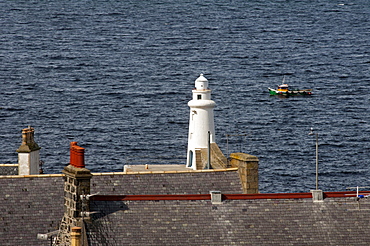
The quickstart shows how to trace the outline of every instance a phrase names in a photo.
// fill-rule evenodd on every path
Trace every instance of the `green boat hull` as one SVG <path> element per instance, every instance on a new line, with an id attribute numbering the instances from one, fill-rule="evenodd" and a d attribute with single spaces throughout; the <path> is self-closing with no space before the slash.
<path id="1" fill-rule="evenodd" d="M 270 95 L 274 95 L 287 96 L 304 95 L 312 95 L 312 89 L 299 90 L 283 91 L 278 91 L 274 89 L 269 88 L 269 91 Z"/>

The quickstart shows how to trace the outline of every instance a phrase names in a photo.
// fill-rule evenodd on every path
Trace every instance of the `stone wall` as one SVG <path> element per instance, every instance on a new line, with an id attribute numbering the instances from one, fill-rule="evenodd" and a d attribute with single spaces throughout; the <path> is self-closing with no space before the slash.
<path id="1" fill-rule="evenodd" d="M 85 200 L 86 195 L 90 195 L 90 180 L 92 176 L 89 169 L 83 168 L 79 168 L 69 165 L 64 168 L 63 172 L 65 176 L 64 189 L 64 215 L 59 228 L 59 233 L 57 237 L 57 245 L 64 246 L 71 246 L 71 228 L 76 226 L 83 227 L 84 214 L 90 212 L 88 204 Z"/>
<path id="2" fill-rule="evenodd" d="M 211 169 L 226 169 L 227 167 L 227 159 L 222 152 L 219 147 L 216 143 L 212 143 L 210 144 L 211 150 L 210 154 L 211 160 Z M 209 169 L 208 166 L 208 148 L 202 148 L 200 149 L 196 149 L 196 164 L 197 170 Z"/>

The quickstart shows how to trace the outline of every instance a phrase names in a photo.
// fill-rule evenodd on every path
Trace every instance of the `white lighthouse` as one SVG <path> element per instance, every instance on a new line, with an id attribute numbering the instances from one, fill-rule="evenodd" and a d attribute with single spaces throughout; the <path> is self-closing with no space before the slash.
<path id="1" fill-rule="evenodd" d="M 214 115 L 213 111 L 216 104 L 211 98 L 211 91 L 208 87 L 208 80 L 201 74 L 195 81 L 195 87 L 192 91 L 193 96 L 191 101 L 187 102 L 190 109 L 190 115 L 189 128 L 188 141 L 187 162 L 186 166 L 195 170 L 205 168 L 204 163 L 210 164 L 210 144 L 215 143 L 215 138 Z"/>

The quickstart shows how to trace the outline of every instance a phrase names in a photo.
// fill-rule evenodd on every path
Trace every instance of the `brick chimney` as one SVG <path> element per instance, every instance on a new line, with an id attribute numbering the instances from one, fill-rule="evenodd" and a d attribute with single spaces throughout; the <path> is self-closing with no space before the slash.
<path id="1" fill-rule="evenodd" d="M 85 196 L 90 194 L 90 180 L 92 176 L 91 171 L 85 168 L 84 155 L 84 148 L 77 145 L 77 142 L 70 142 L 70 162 L 68 166 L 66 166 L 62 172 L 65 176 L 64 189 L 64 215 L 59 230 L 59 234 L 57 238 L 58 245 L 70 246 L 72 242 L 71 233 L 73 234 L 73 227 L 83 227 L 84 216 L 85 212 L 89 212 L 89 207 L 87 202 Z"/>
<path id="2" fill-rule="evenodd" d="M 18 149 L 16 150 L 18 153 L 18 166 L 19 164 L 18 173 L 20 175 L 24 175 L 39 174 L 39 167 L 40 157 L 39 150 L 41 149 L 38 145 L 34 140 L 34 128 L 29 127 L 22 130 L 22 143 Z"/>

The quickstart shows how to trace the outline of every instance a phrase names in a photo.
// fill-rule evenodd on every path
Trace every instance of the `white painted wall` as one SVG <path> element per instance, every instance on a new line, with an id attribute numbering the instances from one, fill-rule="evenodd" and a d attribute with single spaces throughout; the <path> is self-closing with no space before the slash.
<path id="1" fill-rule="evenodd" d="M 38 150 L 27 153 L 18 153 L 18 159 L 19 171 L 19 175 L 31 175 L 35 174 L 35 175 L 39 174 L 39 163 L 40 159 L 39 150 Z"/>

